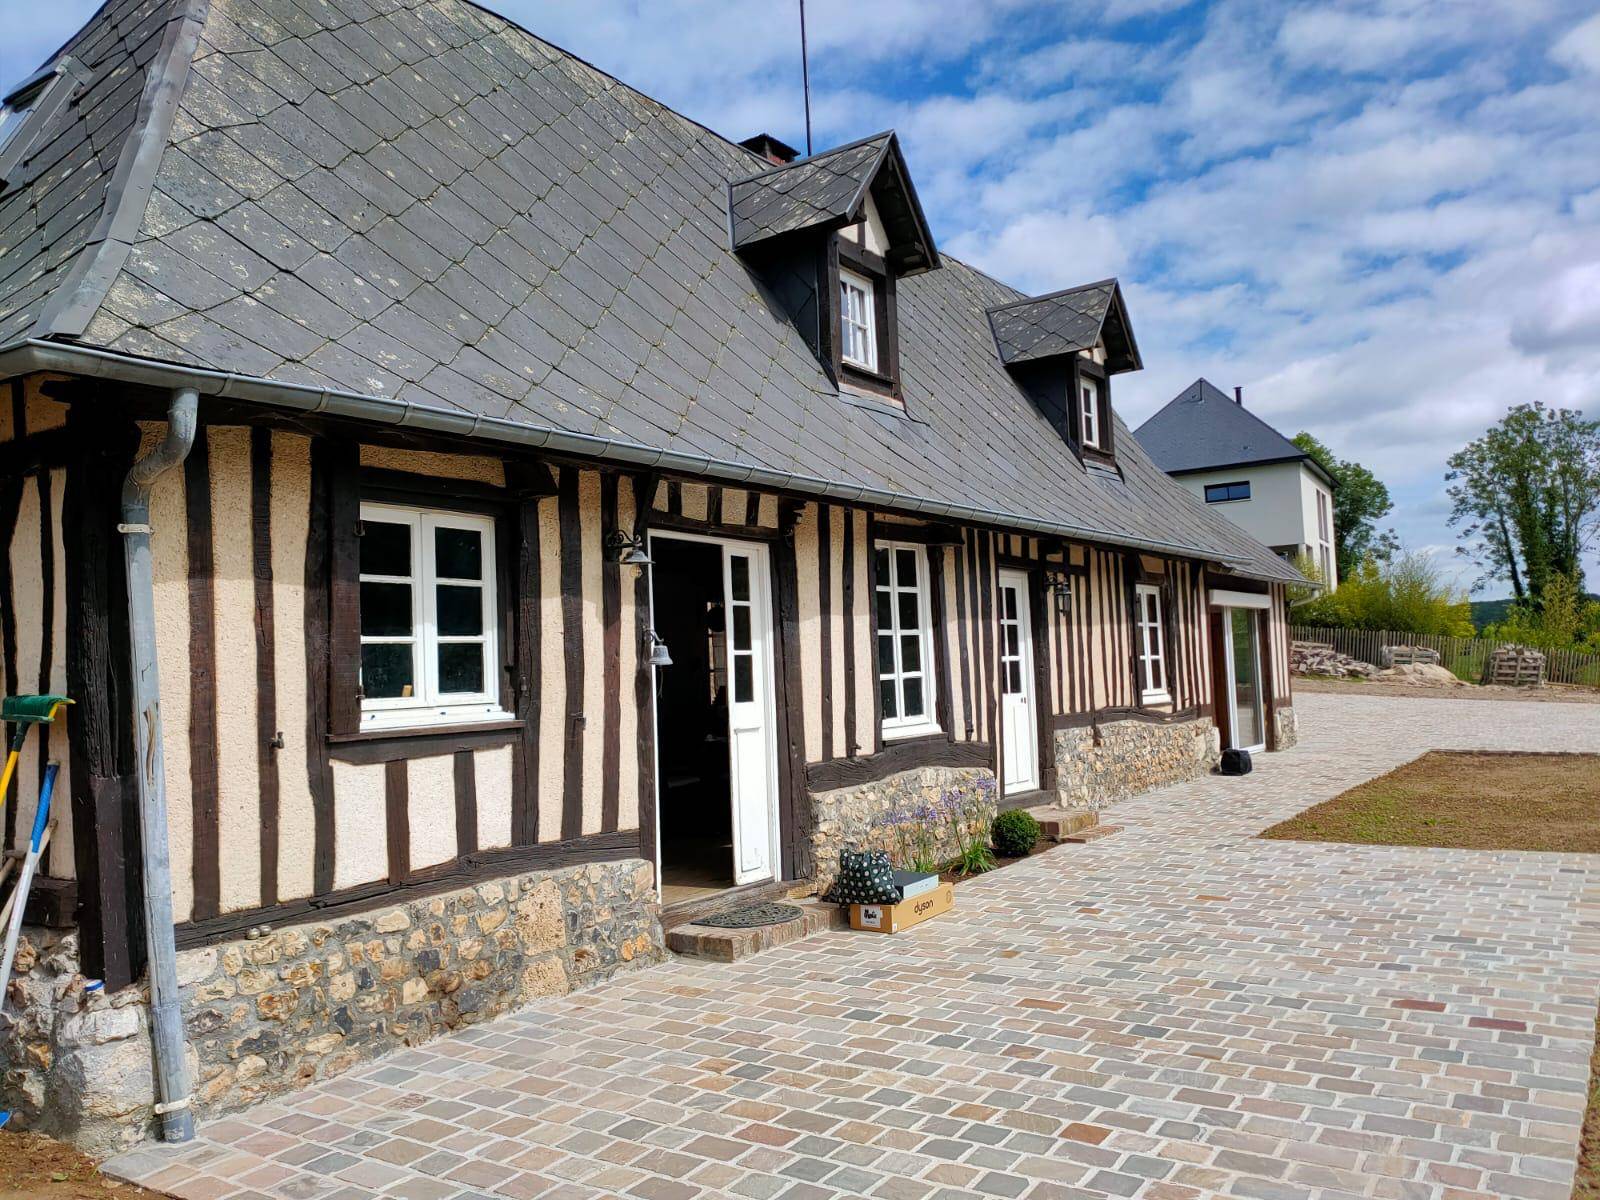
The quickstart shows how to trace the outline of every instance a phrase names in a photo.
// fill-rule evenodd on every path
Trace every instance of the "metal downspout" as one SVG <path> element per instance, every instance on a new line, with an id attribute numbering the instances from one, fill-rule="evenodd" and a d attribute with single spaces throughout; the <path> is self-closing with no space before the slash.
<path id="1" fill-rule="evenodd" d="M 127 579 L 137 759 L 137 779 L 143 858 L 143 892 L 158 1113 L 163 1141 L 182 1142 L 194 1137 L 185 1042 L 177 979 L 156 641 L 149 499 L 156 479 L 185 460 L 193 445 L 197 428 L 198 392 L 186 386 L 172 390 L 165 439 L 134 463 L 123 485 L 119 531 L 123 536 Z"/>

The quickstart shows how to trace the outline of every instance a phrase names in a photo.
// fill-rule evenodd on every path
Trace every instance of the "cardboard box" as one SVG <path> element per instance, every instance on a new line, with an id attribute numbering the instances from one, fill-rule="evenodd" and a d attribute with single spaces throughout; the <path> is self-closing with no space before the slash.
<path id="1" fill-rule="evenodd" d="M 853 904 L 850 910 L 851 928 L 858 931 L 896 933 L 924 922 L 948 911 L 953 907 L 954 884 L 946 882 L 939 885 L 932 891 L 895 905 L 877 905 Z"/>

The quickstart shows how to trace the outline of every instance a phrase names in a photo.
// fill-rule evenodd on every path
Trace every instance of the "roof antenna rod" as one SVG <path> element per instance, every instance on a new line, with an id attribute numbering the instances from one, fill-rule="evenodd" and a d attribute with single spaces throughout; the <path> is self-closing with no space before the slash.
<path id="1" fill-rule="evenodd" d="M 810 97 L 805 12 L 805 0 L 799 0 L 800 25 L 806 141 L 806 154 L 809 158 L 813 153 Z"/>

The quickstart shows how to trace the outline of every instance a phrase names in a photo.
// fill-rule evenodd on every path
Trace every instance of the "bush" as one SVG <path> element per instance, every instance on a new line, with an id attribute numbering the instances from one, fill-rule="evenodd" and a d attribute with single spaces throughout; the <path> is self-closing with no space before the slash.
<path id="1" fill-rule="evenodd" d="M 1023 857 L 1030 853 L 1037 842 L 1041 832 L 1038 821 L 1030 814 L 1019 809 L 1000 813 L 993 821 L 991 839 L 995 853 L 1002 857 Z"/>
<path id="2" fill-rule="evenodd" d="M 1294 608 L 1293 620 L 1298 624 L 1340 628 L 1380 630 L 1444 636 L 1474 637 L 1469 603 L 1451 585 L 1440 568 L 1428 555 L 1407 552 L 1385 563 L 1370 558 L 1345 577 L 1335 590 Z"/>

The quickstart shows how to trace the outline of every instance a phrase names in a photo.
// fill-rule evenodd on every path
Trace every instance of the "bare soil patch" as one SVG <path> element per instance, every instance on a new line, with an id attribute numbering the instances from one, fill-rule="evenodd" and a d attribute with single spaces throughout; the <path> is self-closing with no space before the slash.
<path id="1" fill-rule="evenodd" d="M 1550 685 L 1540 688 L 1520 688 L 1471 684 L 1444 687 L 1400 680 L 1363 680 L 1297 675 L 1293 679 L 1293 690 L 1317 693 L 1349 694 L 1448 700 L 1495 700 L 1528 702 L 1600 704 L 1600 689 L 1569 685 Z"/>
<path id="2" fill-rule="evenodd" d="M 1401 846 L 1600 853 L 1600 755 L 1580 754 L 1434 751 L 1309 809 L 1261 833 L 1271 839 Z"/>
<path id="3" fill-rule="evenodd" d="M 102 1176 L 94 1161 L 71 1147 L 38 1134 L 0 1131 L 0 1200 L 161 1200 L 166 1195 Z"/>

